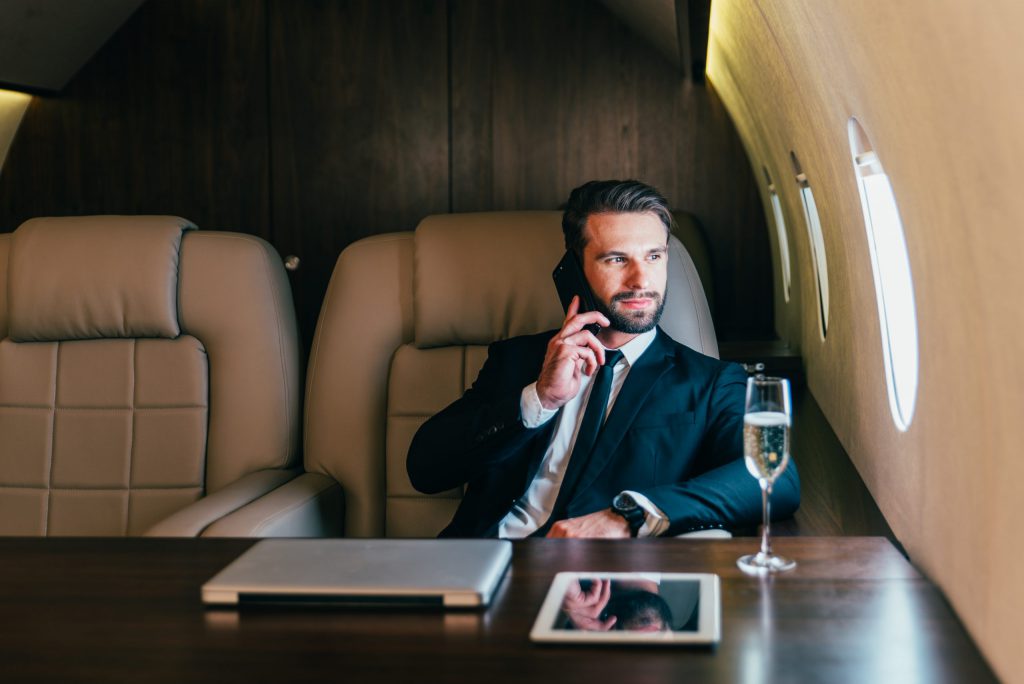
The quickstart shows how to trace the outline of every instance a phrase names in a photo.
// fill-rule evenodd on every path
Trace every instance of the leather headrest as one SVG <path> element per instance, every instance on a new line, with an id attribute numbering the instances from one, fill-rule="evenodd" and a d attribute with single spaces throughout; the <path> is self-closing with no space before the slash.
<path id="1" fill-rule="evenodd" d="M 16 341 L 44 341 L 120 337 L 176 337 L 180 332 L 177 311 L 178 264 L 182 232 L 196 227 L 182 218 L 159 216 L 90 216 L 32 219 L 21 225 L 14 233 L 9 257 L 9 335 Z"/>
<path id="2" fill-rule="evenodd" d="M 415 342 L 420 348 L 458 344 L 488 344 L 496 340 L 558 327 L 564 318 L 550 274 L 564 251 L 560 211 L 516 211 L 435 215 L 424 218 L 415 231 L 415 267 L 414 286 Z"/>
<path id="3" fill-rule="evenodd" d="M 515 211 L 437 215 L 426 217 L 415 230 L 414 316 L 415 344 L 419 347 L 477 344 L 482 345 L 514 336 L 535 333 L 559 327 L 564 318 L 551 275 L 564 250 L 560 211 Z M 674 235 L 669 239 L 668 291 L 661 328 L 673 338 L 699 352 L 718 357 L 718 348 L 708 306 L 697 270 L 682 243 Z"/>

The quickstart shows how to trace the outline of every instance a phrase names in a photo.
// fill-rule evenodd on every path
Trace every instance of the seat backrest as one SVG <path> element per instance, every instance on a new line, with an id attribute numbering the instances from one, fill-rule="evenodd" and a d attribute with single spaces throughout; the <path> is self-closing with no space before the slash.
<path id="1" fill-rule="evenodd" d="M 362 537 L 388 536 L 407 537 L 435 536 L 449 521 L 459 501 L 461 490 L 428 497 L 415 491 L 408 480 L 404 461 L 411 438 L 423 421 L 460 396 L 474 381 L 492 341 L 557 328 L 564 318 L 550 274 L 564 251 L 560 211 L 450 214 L 426 217 L 414 232 L 375 236 L 350 245 L 339 257 L 320 315 L 308 369 L 304 439 L 306 468 L 333 476 L 346 492 L 346 535 Z M 670 241 L 669 283 L 662 328 L 677 340 L 712 357 L 719 354 L 709 311 L 695 266 L 681 243 L 673 236 Z"/>
<path id="2" fill-rule="evenodd" d="M 295 460 L 298 438 L 298 344 L 289 287 L 275 250 L 259 238 L 241 234 L 196 231 L 191 223 L 175 217 L 97 216 L 30 220 L 12 234 L 0 235 L 0 534 L 55 535 L 116 535 L 140 533 L 169 514 L 253 471 L 288 466 Z"/>

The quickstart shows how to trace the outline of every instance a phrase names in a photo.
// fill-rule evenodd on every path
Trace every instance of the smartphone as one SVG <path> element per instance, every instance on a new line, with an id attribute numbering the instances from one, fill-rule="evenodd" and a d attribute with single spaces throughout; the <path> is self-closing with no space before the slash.
<path id="1" fill-rule="evenodd" d="M 572 251 L 568 249 L 555 268 L 552 275 L 563 309 L 567 311 L 574 295 L 580 296 L 579 313 L 597 310 L 594 297 L 590 287 L 586 280 L 583 270 L 576 256 Z M 597 323 L 583 326 L 596 336 L 601 328 Z"/>

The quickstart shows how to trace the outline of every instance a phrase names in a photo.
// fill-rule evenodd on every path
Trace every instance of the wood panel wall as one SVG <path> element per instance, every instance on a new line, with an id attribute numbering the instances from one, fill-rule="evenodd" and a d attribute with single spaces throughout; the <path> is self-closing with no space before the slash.
<path id="1" fill-rule="evenodd" d="M 676 207 L 696 213 L 705 228 L 714 264 L 717 327 L 721 339 L 773 337 L 770 252 L 763 211 L 745 154 L 728 117 L 713 91 L 686 81 L 652 48 L 631 33 L 596 0 L 448 0 L 290 0 L 148 0 L 59 97 L 34 99 L 0 174 L 0 230 L 9 231 L 32 216 L 96 213 L 168 213 L 186 216 L 202 228 L 247 231 L 269 239 L 283 255 L 296 253 L 304 263 L 291 277 L 303 336 L 309 341 L 335 257 L 348 244 L 367 235 L 413 228 L 425 214 L 450 211 L 556 208 L 577 184 L 598 177 L 637 177 L 658 187 Z"/>
<path id="2" fill-rule="evenodd" d="M 1024 252 L 1024 169 L 1019 162 L 1024 155 L 1024 53 L 1014 38 L 1024 20 L 1024 3 L 987 3 L 984 10 L 957 2 L 821 2 L 817 0 L 714 0 L 708 75 L 728 104 L 755 164 L 771 171 L 790 227 L 790 247 L 803 296 L 779 307 L 780 329 L 792 326 L 799 338 L 810 390 L 913 563 L 941 588 L 1001 681 L 1024 682 L 1024 654 L 1020 638 L 1024 597 L 1020 504 L 1024 490 L 1024 461 L 1020 456 L 1020 419 L 1024 412 L 1024 362 L 1019 341 L 1024 337 L 1024 273 L 1018 256 Z M 905 235 L 913 283 L 918 336 L 919 380 L 914 418 L 905 432 L 892 420 L 869 240 L 846 129 L 851 115 L 865 128 L 892 184 Z M 796 152 L 817 200 L 828 261 L 830 311 L 827 337 L 819 335 L 811 254 L 790 152 Z"/>

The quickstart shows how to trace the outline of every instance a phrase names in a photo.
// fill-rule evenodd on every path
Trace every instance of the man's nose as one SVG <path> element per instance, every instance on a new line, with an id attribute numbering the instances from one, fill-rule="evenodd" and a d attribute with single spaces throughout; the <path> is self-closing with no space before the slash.
<path id="1" fill-rule="evenodd" d="M 627 274 L 626 286 L 635 290 L 642 290 L 647 289 L 650 279 L 645 264 L 633 262 L 630 266 L 629 270 Z"/>

